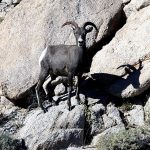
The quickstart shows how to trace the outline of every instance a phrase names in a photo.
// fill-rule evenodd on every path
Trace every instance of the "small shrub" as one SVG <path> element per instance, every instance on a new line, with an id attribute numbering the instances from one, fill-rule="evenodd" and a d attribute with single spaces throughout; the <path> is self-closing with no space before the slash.
<path id="1" fill-rule="evenodd" d="M 133 104 L 127 101 L 128 102 L 124 102 L 120 107 L 120 110 L 124 111 L 122 112 L 126 111 L 130 111 L 132 108 Z"/>
<path id="2" fill-rule="evenodd" d="M 4 17 L 0 17 L 0 24 L 4 19 Z"/>
<path id="3" fill-rule="evenodd" d="M 26 150 L 25 143 L 24 144 L 23 140 L 19 140 L 15 139 L 15 140 L 8 136 L 9 135 L 0 134 L 0 150 Z"/>
<path id="4" fill-rule="evenodd" d="M 139 128 L 137 129 L 121 130 L 120 132 L 107 135 L 101 137 L 98 142 L 98 150 L 149 150 L 150 148 L 150 131 L 146 128 Z"/>

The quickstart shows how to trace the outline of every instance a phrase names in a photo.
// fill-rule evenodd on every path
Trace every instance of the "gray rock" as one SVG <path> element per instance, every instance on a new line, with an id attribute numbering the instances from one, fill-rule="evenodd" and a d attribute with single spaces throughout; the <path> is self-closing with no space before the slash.
<path id="1" fill-rule="evenodd" d="M 150 99 L 149 97 L 144 107 L 145 120 L 146 122 L 150 122 Z"/>
<path id="2" fill-rule="evenodd" d="M 141 1 L 137 0 L 131 0 L 131 2 L 127 5 L 124 7 L 124 10 L 127 17 L 129 17 L 131 14 L 136 12 L 143 8 L 144 8 L 150 5 L 150 1 L 148 0 L 139 0 Z"/>
<path id="3" fill-rule="evenodd" d="M 65 129 L 67 130 L 62 129 L 59 129 L 51 131 L 49 138 L 43 143 L 44 142 L 38 143 L 40 144 L 36 147 L 38 148 L 32 148 L 34 149 L 29 148 L 32 150 L 37 149 L 35 150 L 47 149 L 51 149 L 56 150 L 69 148 L 67 147 L 72 146 L 81 146 L 83 143 L 83 135 L 84 133 L 82 129 Z"/>
<path id="4" fill-rule="evenodd" d="M 125 127 L 122 125 L 118 125 L 116 126 L 115 126 L 111 128 L 107 129 L 103 132 L 93 137 L 93 139 L 91 145 L 97 145 L 99 141 L 100 138 L 104 136 L 106 136 L 113 133 L 117 133 L 122 130 L 125 130 Z"/>
<path id="5" fill-rule="evenodd" d="M 118 108 L 111 104 L 110 103 L 107 107 L 107 109 L 106 114 L 103 115 L 102 118 L 103 116 L 104 128 L 106 129 L 111 128 L 111 127 L 119 125 L 124 126 L 123 122 L 121 118 L 120 113 L 118 109 Z"/>
<path id="6" fill-rule="evenodd" d="M 66 88 L 62 83 L 60 84 L 59 84 L 55 87 L 54 92 L 56 96 L 63 94 L 66 92 Z"/>
<path id="7" fill-rule="evenodd" d="M 97 150 L 96 146 L 88 145 L 89 146 L 76 147 L 70 147 L 66 149 L 68 150 Z"/>
<path id="8" fill-rule="evenodd" d="M 97 73 L 98 74 L 105 73 L 107 78 L 107 74 L 113 77 L 114 76 L 118 76 L 118 78 L 125 73 L 124 67 L 117 69 L 119 66 L 128 64 L 132 66 L 133 65 L 137 63 L 138 63 L 139 58 L 143 60 L 142 65 L 143 67 L 140 71 L 139 64 L 135 65 L 135 71 L 129 75 L 127 74 L 123 79 L 119 79 L 110 86 L 110 88 L 105 89 L 113 95 L 124 98 L 127 97 L 132 97 L 140 94 L 147 89 L 150 85 L 150 74 L 148 70 L 149 70 L 149 61 L 150 52 L 149 54 L 150 44 L 150 39 L 149 30 L 148 28 L 150 24 L 149 20 L 150 12 L 150 6 L 143 9 L 135 14 L 130 16 L 127 21 L 127 22 L 117 33 L 113 39 L 108 45 L 104 46 L 102 50 L 100 51 L 94 56 L 93 61 L 91 67 L 91 74 Z M 110 83 L 112 82 L 109 79 Z M 136 54 L 135 56 L 135 52 L 136 50 Z M 111 63 L 107 63 L 111 61 Z M 147 61 L 145 60 L 148 59 Z"/>
<path id="9" fill-rule="evenodd" d="M 86 97 L 85 101 L 86 100 L 85 102 L 89 105 L 93 105 L 97 103 L 103 103 L 107 102 L 108 98 L 108 94 L 100 90 L 96 90 L 93 88 L 92 90 L 91 87 L 86 85 L 89 89 L 84 93 Z"/>
<path id="10" fill-rule="evenodd" d="M 85 104 L 86 98 L 85 100 L 85 95 L 81 94 L 79 94 L 80 100 L 80 102 L 76 99 L 76 96 L 71 97 L 71 105 L 74 106 L 79 105 L 79 103 L 81 104 Z"/>
<path id="11" fill-rule="evenodd" d="M 115 121 L 116 125 L 121 125 L 119 124 L 123 125 L 123 122 L 121 118 L 120 113 L 118 109 L 118 108 L 111 104 L 110 103 L 107 107 L 107 113 L 108 117 L 109 117 L 114 120 L 114 123 Z"/>
<path id="12" fill-rule="evenodd" d="M 20 0 L 2 0 L 2 3 L 7 3 L 5 4 L 10 5 L 14 4 L 19 3 L 22 1 Z"/>
<path id="13" fill-rule="evenodd" d="M 7 6 L 7 4 L 5 3 L 0 3 L 0 10 L 3 11 L 4 11 L 4 10 Z"/>
<path id="14" fill-rule="evenodd" d="M 54 96 L 53 99 L 58 102 L 59 100 L 59 105 L 66 105 L 67 107 L 68 93 L 58 96 Z M 79 103 L 77 99 L 76 100 L 76 96 L 72 96 L 71 99 L 71 106 L 74 106 L 79 105 Z M 80 98 L 80 104 L 86 104 L 85 103 L 85 95 L 81 94 L 79 94 Z M 74 94 L 75 94 L 75 91 L 71 92 Z"/>
<path id="15" fill-rule="evenodd" d="M 95 135 L 99 133 L 100 133 L 100 132 L 103 128 L 103 122 L 102 115 L 103 115 L 105 111 L 105 107 L 101 104 L 97 104 L 95 105 L 90 108 L 91 118 L 90 117 L 91 123 L 91 135 Z"/>
<path id="16" fill-rule="evenodd" d="M 125 113 L 124 114 L 124 115 L 127 119 L 129 125 L 134 126 L 143 126 L 145 124 L 144 117 L 144 110 L 142 105 L 133 105 L 133 107 L 132 105 L 133 109 Z"/>
<path id="17" fill-rule="evenodd" d="M 0 3 L 0 18 L 3 18 L 4 19 L 7 13 L 12 11 L 16 5 L 20 3 L 20 0 L 2 0 Z"/>
<path id="18" fill-rule="evenodd" d="M 6 11 L 8 7 L 6 3 L 0 3 L 0 17 L 4 19 L 5 16 L 7 12 Z"/>
<path id="19" fill-rule="evenodd" d="M 2 3 L 6 3 L 8 5 L 12 5 L 13 4 L 13 0 L 2 0 Z"/>
<path id="20" fill-rule="evenodd" d="M 116 125 L 116 123 L 113 119 L 109 117 L 105 114 L 101 117 L 103 117 L 104 127 L 106 129 L 110 128 Z"/>
<path id="21" fill-rule="evenodd" d="M 22 0 L 13 0 L 13 3 L 16 4 L 20 3 Z"/>
<path id="22" fill-rule="evenodd" d="M 121 15 L 122 9 L 122 0 L 98 0 L 93 2 L 92 0 L 78 1 L 72 1 L 68 0 L 64 1 L 52 1 L 48 2 L 44 0 L 35 0 L 33 1 L 29 0 L 25 0 L 16 7 L 9 14 L 1 24 L 0 29 L 0 64 L 1 62 L 0 71 L 1 72 L 0 79 L 0 95 L 4 95 L 13 100 L 21 98 L 25 95 L 30 88 L 34 86 L 37 82 L 39 74 L 39 69 L 38 60 L 41 53 L 45 46 L 49 44 L 75 44 L 75 40 L 72 32 L 70 27 L 61 28 L 61 25 L 65 22 L 69 20 L 74 20 L 80 25 L 86 21 L 91 21 L 95 23 L 100 30 L 98 35 L 97 42 L 99 42 L 102 38 L 107 36 L 111 34 L 119 25 L 119 20 Z M 87 43 L 90 45 L 92 45 L 94 41 L 95 34 L 94 29 L 87 39 Z M 90 42 L 89 39 L 93 39 Z"/>
<path id="23" fill-rule="evenodd" d="M 93 98 L 89 97 L 87 98 L 88 104 L 89 105 L 90 105 L 94 104 L 101 101 L 100 100 L 99 98 Z"/>
<path id="24" fill-rule="evenodd" d="M 150 141 L 149 134 L 150 134 L 149 129 L 149 127 L 145 126 L 141 126 L 143 127 L 136 128 L 132 128 L 128 130 L 123 129 L 118 132 L 110 133 L 106 135 L 106 134 L 99 136 L 99 139 L 97 139 L 96 145 L 98 149 L 103 150 L 123 149 L 121 150 L 129 149 L 146 149 L 147 146 L 149 150 L 149 146 L 148 146 Z"/>
<path id="25" fill-rule="evenodd" d="M 143 68 L 141 70 L 137 70 L 132 73 L 125 78 L 120 79 L 118 80 L 108 88 L 108 91 L 113 95 L 124 98 L 133 97 L 138 95 L 142 93 L 148 89 L 150 85 L 150 78 L 149 80 L 150 73 L 148 72 L 150 63 L 148 62 L 150 61 L 145 61 L 147 62 L 143 62 Z"/>
<path id="26" fill-rule="evenodd" d="M 19 129 L 20 128 L 22 127 L 24 120 L 24 119 L 26 115 L 26 110 L 24 109 L 22 109 L 18 107 L 14 106 L 14 104 L 9 101 L 9 100 L 4 97 L 1 97 L 0 100 L 0 133 L 8 134 L 9 135 L 13 136 Z"/>
<path id="27" fill-rule="evenodd" d="M 123 0 L 124 5 L 125 4 L 130 2 L 132 0 Z"/>
<path id="28" fill-rule="evenodd" d="M 3 107 L 9 107 L 9 108 L 14 106 L 15 105 L 6 98 L 7 97 L 1 96 L 0 99 L 0 105 L 2 106 L 3 104 Z M 1 108 L 0 110 L 2 110 Z"/>
<path id="29" fill-rule="evenodd" d="M 71 111 L 67 111 L 69 110 L 65 109 L 65 105 L 62 105 L 58 106 L 50 107 L 48 112 L 47 113 L 43 113 L 43 111 L 39 109 L 31 111 L 27 116 L 25 120 L 24 125 L 19 131 L 16 135 L 17 138 L 23 138 L 27 144 L 28 148 L 32 150 L 39 149 L 43 149 L 47 147 L 52 148 L 58 147 L 57 148 L 57 149 L 69 147 L 69 145 L 77 146 L 81 146 L 83 141 L 83 137 L 84 121 L 85 120 L 84 115 L 84 109 L 83 105 L 77 106 Z"/>

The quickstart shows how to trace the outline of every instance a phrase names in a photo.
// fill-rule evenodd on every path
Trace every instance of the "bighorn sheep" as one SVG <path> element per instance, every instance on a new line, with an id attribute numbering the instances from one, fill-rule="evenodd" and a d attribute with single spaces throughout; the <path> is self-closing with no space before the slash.
<path id="1" fill-rule="evenodd" d="M 73 78 L 75 76 L 79 77 L 78 78 L 77 86 L 76 95 L 77 100 L 79 101 L 80 97 L 79 99 L 80 78 L 83 72 L 83 69 L 87 59 L 86 44 L 86 34 L 92 31 L 94 26 L 95 30 L 96 28 L 96 33 L 98 33 L 98 30 L 95 24 L 91 22 L 85 22 L 82 27 L 79 27 L 77 23 L 73 21 L 67 21 L 69 22 L 65 22 L 62 26 L 63 27 L 67 25 L 71 25 L 73 30 L 74 35 L 76 39 L 76 45 L 57 45 L 47 46 L 42 53 L 39 60 L 40 66 L 40 73 L 38 82 L 36 88 L 35 87 L 38 103 L 38 104 L 44 112 L 48 111 L 43 106 L 41 101 L 39 97 L 39 91 L 49 74 L 50 74 L 51 78 L 51 82 L 54 78 L 54 76 L 66 76 L 68 80 L 68 86 L 69 84 L 68 91 L 68 99 L 67 103 L 70 111 L 71 109 L 71 102 L 70 102 L 72 86 Z M 48 97 L 49 97 L 48 91 L 46 87 L 45 88 L 45 92 Z"/>

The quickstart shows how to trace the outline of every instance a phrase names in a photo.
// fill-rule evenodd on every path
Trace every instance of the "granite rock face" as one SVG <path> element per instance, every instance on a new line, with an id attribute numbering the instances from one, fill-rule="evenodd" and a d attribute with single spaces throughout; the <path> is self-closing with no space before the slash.
<path id="1" fill-rule="evenodd" d="M 43 113 L 43 111 L 41 110 L 34 110 L 29 113 L 26 117 L 23 128 L 21 128 L 17 134 L 17 137 L 25 140 L 28 147 L 33 150 L 50 148 L 57 149 L 66 148 L 70 146 L 68 145 L 77 146 L 81 146 L 83 142 L 83 133 L 85 116 L 84 115 L 84 108 L 83 106 L 79 106 L 75 107 L 70 113 L 66 108 L 65 110 L 65 105 L 61 105 L 59 106 L 51 107 L 47 113 Z"/>
<path id="2" fill-rule="evenodd" d="M 130 97 L 132 97 L 140 94 L 147 89 L 150 85 L 150 75 L 149 73 L 150 55 L 149 51 L 150 47 L 150 31 L 148 27 L 149 27 L 150 23 L 150 7 L 146 7 L 141 10 L 135 14 L 131 15 L 130 16 L 127 20 L 126 24 L 118 31 L 113 39 L 108 45 L 104 46 L 102 50 L 100 51 L 94 56 L 91 68 L 91 74 L 97 74 L 101 75 L 101 73 L 105 73 L 114 76 L 118 76 L 119 78 L 106 90 L 108 91 L 112 94 L 116 96 L 125 98 Z M 131 73 L 127 73 L 123 78 L 119 77 L 126 73 L 125 72 L 125 67 L 128 67 L 130 69 Z M 139 58 L 141 61 L 141 66 L 139 63 Z M 112 63 L 107 63 L 110 62 Z"/>
<path id="3" fill-rule="evenodd" d="M 150 1 L 148 0 L 139 0 L 141 1 L 135 0 L 131 0 L 130 3 L 128 3 L 130 1 L 127 1 L 125 2 L 129 4 L 126 5 L 125 4 L 124 11 L 127 17 L 128 17 L 133 13 L 135 13 L 140 10 L 150 5 Z"/>
<path id="4" fill-rule="evenodd" d="M 111 0 L 103 1 L 99 0 L 94 2 L 92 0 L 80 1 L 65 1 L 47 0 L 49 1 L 41 0 L 36 0 L 32 1 L 28 0 L 24 0 L 7 15 L 4 20 L 0 25 L 0 64 L 1 62 L 0 71 L 1 72 L 0 79 L 0 94 L 14 100 L 23 97 L 26 92 L 34 85 L 36 85 L 39 74 L 39 69 L 38 60 L 41 53 L 44 48 L 49 44 L 75 44 L 75 39 L 71 30 L 71 27 L 68 26 L 61 29 L 61 25 L 65 22 L 69 20 L 75 20 L 80 26 L 86 21 L 91 21 L 95 23 L 99 29 L 99 33 L 98 35 L 97 42 L 101 40 L 105 36 L 111 33 L 114 29 L 116 30 L 119 20 L 122 10 L 122 1 L 115 0 Z M 92 44 L 94 40 L 95 34 L 94 30 L 87 38 L 87 42 Z M 92 39 L 91 41 L 88 39 Z"/>

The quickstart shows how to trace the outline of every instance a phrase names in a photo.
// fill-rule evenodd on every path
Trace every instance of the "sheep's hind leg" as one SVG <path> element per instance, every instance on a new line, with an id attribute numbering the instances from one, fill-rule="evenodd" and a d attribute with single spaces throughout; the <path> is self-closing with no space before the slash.
<path id="1" fill-rule="evenodd" d="M 39 79 L 37 85 L 35 89 L 38 102 L 38 106 L 42 107 L 40 108 L 45 112 L 43 113 L 47 112 L 47 109 L 43 107 L 42 102 L 39 97 L 39 92 L 45 80 L 48 75 L 48 71 L 42 69 L 40 73 Z"/>
<path id="2" fill-rule="evenodd" d="M 57 77 L 55 80 L 54 80 L 51 82 L 52 86 L 55 86 L 61 83 L 65 83 L 68 82 L 68 77 L 62 76 Z"/>
<path id="3" fill-rule="evenodd" d="M 51 73 L 50 74 L 50 75 L 46 80 L 43 85 L 43 88 L 45 92 L 47 99 L 48 97 L 49 103 L 50 101 L 52 105 L 55 106 L 56 104 L 56 103 L 52 98 L 53 93 L 52 95 L 49 91 L 48 85 L 50 84 L 52 90 L 53 85 L 52 84 L 53 80 L 57 77 Z"/>
<path id="4" fill-rule="evenodd" d="M 71 111 L 71 93 L 72 89 L 73 77 L 74 76 L 70 75 L 68 77 L 68 85 L 69 83 L 68 92 L 68 101 L 67 102 L 69 111 Z"/>
<path id="5" fill-rule="evenodd" d="M 37 101 L 33 101 L 32 104 L 27 107 L 27 111 L 31 111 L 33 109 L 38 107 L 38 105 Z"/>

